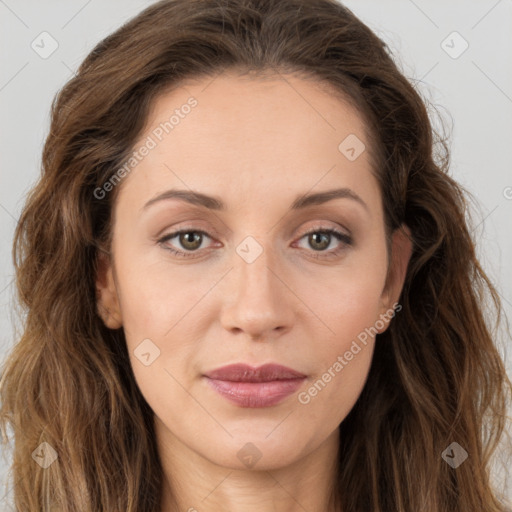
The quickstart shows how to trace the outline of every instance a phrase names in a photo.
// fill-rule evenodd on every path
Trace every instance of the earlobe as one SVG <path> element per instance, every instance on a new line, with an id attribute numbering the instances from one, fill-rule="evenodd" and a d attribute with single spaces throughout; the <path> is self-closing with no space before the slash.
<path id="1" fill-rule="evenodd" d="M 394 305 L 398 302 L 406 278 L 408 265 L 412 254 L 413 244 L 411 232 L 407 225 L 403 224 L 392 233 L 391 253 L 391 259 L 384 289 L 381 298 L 383 312 L 386 317 L 390 317 L 390 311 L 394 309 Z M 385 331 L 389 325 L 389 321 L 385 321 L 385 326 L 381 332 Z"/>
<path id="2" fill-rule="evenodd" d="M 95 286 L 96 286 L 96 299 L 97 311 L 106 326 L 111 329 L 119 329 L 122 325 L 121 314 L 115 282 L 113 276 L 113 270 L 110 257 L 100 252 L 97 259 L 97 270 Z"/>

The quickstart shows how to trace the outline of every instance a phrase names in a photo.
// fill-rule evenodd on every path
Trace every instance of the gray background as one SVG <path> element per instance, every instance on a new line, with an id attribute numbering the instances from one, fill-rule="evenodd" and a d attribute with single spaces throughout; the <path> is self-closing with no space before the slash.
<path id="1" fill-rule="evenodd" d="M 482 264 L 500 292 L 507 317 L 512 318 L 512 240 L 510 233 L 512 212 L 512 0 L 449 0 L 350 0 L 345 3 L 391 46 L 406 76 L 416 82 L 423 95 L 437 107 L 452 132 L 452 175 L 476 196 L 481 207 L 477 214 L 474 231 Z M 97 42 L 152 2 L 141 0 L 69 0 L 65 2 L 54 0 L 0 0 L 0 174 L 0 355 L 2 359 L 14 342 L 13 289 L 13 270 L 10 253 L 13 231 L 27 192 L 38 176 L 42 146 L 48 130 L 50 103 L 55 94 L 73 75 L 74 70 Z M 509 341 L 504 338 L 497 342 L 512 374 L 512 356 L 507 350 Z M 10 488 L 0 487 L 0 509 L 8 509 Z M 3 453 L 0 463 L 0 481 L 5 482 L 9 453 Z M 39 43 L 39 53 L 51 49 L 51 44 L 58 44 L 57 50 L 44 59 L 31 47 Z M 497 468 L 496 483 L 502 482 L 506 472 Z M 47 31 L 56 43 L 47 36 L 39 36 Z"/>

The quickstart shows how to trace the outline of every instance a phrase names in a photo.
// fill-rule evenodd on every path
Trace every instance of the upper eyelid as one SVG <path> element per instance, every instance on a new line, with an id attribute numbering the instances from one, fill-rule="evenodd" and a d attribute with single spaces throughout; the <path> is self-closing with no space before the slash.
<path id="1" fill-rule="evenodd" d="M 209 232 L 210 230 L 215 236 L 219 237 L 220 233 L 216 229 L 212 228 L 208 229 L 199 228 L 194 226 L 186 226 L 180 227 L 173 230 L 166 234 L 159 235 L 156 237 L 160 239 L 171 236 L 175 236 L 178 234 L 185 232 L 195 232 L 204 234 L 210 237 L 212 237 Z M 317 221 L 317 223 L 310 227 L 305 230 L 301 237 L 312 232 L 325 230 L 326 231 L 332 230 L 335 231 L 344 231 L 347 236 L 352 236 L 352 232 L 347 228 L 343 226 L 321 225 L 319 223 L 323 221 Z"/>
<path id="2" fill-rule="evenodd" d="M 299 240 L 311 233 L 324 231 L 331 232 L 337 232 L 343 236 L 343 235 L 351 239 L 353 238 L 352 233 L 346 228 L 342 228 L 329 226 L 313 225 L 301 234 L 298 239 Z M 171 232 L 158 237 L 157 237 L 159 242 L 166 241 L 176 237 L 183 233 L 192 232 L 196 233 L 200 233 L 207 236 L 208 238 L 213 239 L 213 237 L 205 230 L 198 228 L 186 226 L 182 228 L 179 228 Z M 216 233 L 216 230 L 211 230 L 215 233 Z M 342 242 L 341 240 L 338 241 Z"/>

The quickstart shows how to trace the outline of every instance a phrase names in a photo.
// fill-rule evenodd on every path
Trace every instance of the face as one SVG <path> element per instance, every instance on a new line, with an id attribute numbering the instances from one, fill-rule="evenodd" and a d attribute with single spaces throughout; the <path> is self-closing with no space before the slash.
<path id="1" fill-rule="evenodd" d="M 169 445 L 181 444 L 200 456 L 225 467 L 242 468 L 244 450 L 260 455 L 260 468 L 273 468 L 293 463 L 332 438 L 360 395 L 371 365 L 375 333 L 386 330 L 402 285 L 410 249 L 399 233 L 392 237 L 392 259 L 388 259 L 381 194 L 372 170 L 364 123 L 355 110 L 314 81 L 288 75 L 266 80 L 225 75 L 189 83 L 158 98 L 135 149 L 139 151 L 138 163 L 123 177 L 115 204 L 111 261 L 105 262 L 97 278 L 100 306 L 105 323 L 112 328 L 123 327 L 137 385 L 155 414 L 157 430 Z M 304 376 L 266 375 L 267 384 L 230 382 L 228 377 L 208 378 L 212 371 L 238 362 L 256 367 L 266 364 L 280 364 Z M 340 194 L 308 201 L 304 197 L 340 189 Z M 175 190 L 200 194 L 200 199 L 172 196 Z"/>

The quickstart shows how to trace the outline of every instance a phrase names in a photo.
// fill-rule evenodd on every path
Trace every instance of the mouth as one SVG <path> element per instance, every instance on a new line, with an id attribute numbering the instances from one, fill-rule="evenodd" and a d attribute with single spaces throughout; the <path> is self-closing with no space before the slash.
<path id="1" fill-rule="evenodd" d="M 235 364 L 222 367 L 207 373 L 204 376 L 209 386 L 227 400 L 241 407 L 252 408 L 270 407 L 279 403 L 299 389 L 307 376 L 293 369 L 278 364 L 268 364 L 255 368 L 245 364 Z"/>

